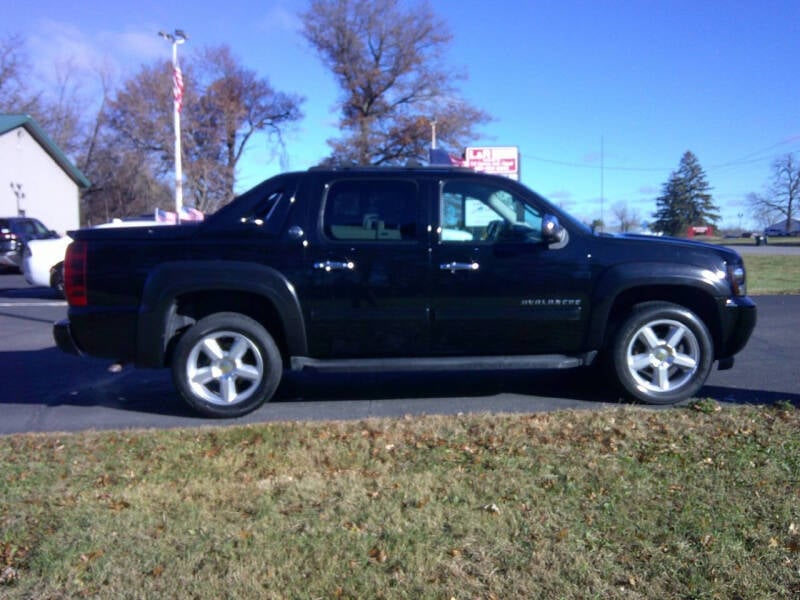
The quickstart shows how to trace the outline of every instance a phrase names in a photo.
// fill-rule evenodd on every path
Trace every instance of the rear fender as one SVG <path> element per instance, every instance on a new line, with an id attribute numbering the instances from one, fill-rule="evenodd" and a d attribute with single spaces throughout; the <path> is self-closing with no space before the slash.
<path id="1" fill-rule="evenodd" d="M 281 273 L 267 266 L 239 261 L 175 261 L 161 264 L 150 273 L 145 283 L 138 316 L 136 365 L 146 367 L 164 367 L 167 346 L 176 332 L 185 322 L 175 315 L 176 300 L 181 294 L 209 292 L 244 292 L 262 297 L 274 307 L 283 325 L 288 351 L 292 354 L 307 355 L 307 344 L 304 321 L 300 305 L 293 286 Z"/>

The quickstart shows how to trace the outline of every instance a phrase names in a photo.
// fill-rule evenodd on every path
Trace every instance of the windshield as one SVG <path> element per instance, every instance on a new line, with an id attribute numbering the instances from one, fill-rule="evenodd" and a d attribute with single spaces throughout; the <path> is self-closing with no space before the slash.
<path id="1" fill-rule="evenodd" d="M 490 184 L 481 184 L 478 188 L 489 186 L 489 190 L 482 193 L 478 190 L 474 197 L 484 197 L 484 202 L 496 213 L 503 215 L 509 222 L 524 223 L 535 228 L 541 226 L 541 219 L 546 213 L 556 216 L 561 224 L 569 229 L 592 235 L 591 228 L 526 186 L 513 180 L 502 178 Z M 447 216 L 443 214 L 443 220 L 447 221 Z M 454 191 L 455 187 L 445 191 Z"/>
<path id="2" fill-rule="evenodd" d="M 538 201 L 548 206 L 548 212 L 557 216 L 561 224 L 566 226 L 570 229 L 577 230 L 587 234 L 594 234 L 592 228 L 562 209 L 556 206 L 535 192 L 532 192 Z"/>

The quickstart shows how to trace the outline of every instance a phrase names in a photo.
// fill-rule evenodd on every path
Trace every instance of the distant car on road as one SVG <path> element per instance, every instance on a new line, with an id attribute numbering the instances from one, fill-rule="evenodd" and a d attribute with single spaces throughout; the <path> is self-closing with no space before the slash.
<path id="1" fill-rule="evenodd" d="M 58 234 L 44 226 L 38 219 L 26 217 L 0 217 L 0 267 L 9 267 L 21 270 L 24 250 L 27 244 L 34 240 L 59 238 Z"/>

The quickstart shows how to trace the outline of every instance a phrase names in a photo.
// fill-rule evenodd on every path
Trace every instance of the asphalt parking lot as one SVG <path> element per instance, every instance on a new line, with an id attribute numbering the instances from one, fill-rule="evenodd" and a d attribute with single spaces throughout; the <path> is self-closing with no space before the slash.
<path id="1" fill-rule="evenodd" d="M 531 412 L 566 409 L 597 409 L 618 404 L 618 399 L 590 377 L 575 376 L 569 372 L 389 373 L 361 374 L 291 374 L 286 377 L 275 400 L 243 418 L 231 421 L 210 420 L 191 413 L 179 399 L 166 370 L 113 369 L 111 361 L 65 355 L 56 349 L 52 340 L 52 322 L 66 315 L 66 303 L 48 289 L 28 287 L 20 274 L 0 274 L 0 434 L 42 431 L 174 427 L 304 420 L 359 419 L 374 417 L 471 412 Z M 800 405 L 796 333 L 800 330 L 800 296 L 769 296 L 756 298 L 759 308 L 759 322 L 749 343 L 730 371 L 713 371 L 700 395 L 722 402 L 763 404 L 786 400 Z"/>

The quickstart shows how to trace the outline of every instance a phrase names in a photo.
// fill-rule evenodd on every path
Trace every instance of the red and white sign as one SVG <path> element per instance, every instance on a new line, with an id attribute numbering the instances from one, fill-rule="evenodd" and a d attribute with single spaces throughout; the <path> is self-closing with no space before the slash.
<path id="1" fill-rule="evenodd" d="M 464 166 L 471 168 L 477 171 L 506 176 L 515 180 L 519 180 L 520 176 L 519 151 L 518 147 L 470 147 L 466 148 Z"/>

